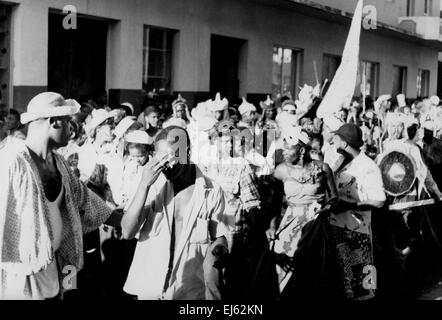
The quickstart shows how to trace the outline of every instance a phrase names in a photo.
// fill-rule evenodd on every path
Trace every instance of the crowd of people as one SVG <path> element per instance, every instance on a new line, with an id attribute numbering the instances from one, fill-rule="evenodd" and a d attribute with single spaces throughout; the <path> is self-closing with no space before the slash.
<path id="1" fill-rule="evenodd" d="M 51 92 L 42 93 L 32 99 L 23 115 L 11 109 L 7 118 L 0 117 L 0 299 L 70 299 L 211 300 L 263 299 L 269 301 L 313 298 L 340 299 L 370 299 L 381 296 L 415 296 L 419 275 L 429 271 L 418 264 L 441 254 L 442 221 L 433 206 L 389 210 L 390 205 L 426 199 L 442 200 L 442 171 L 438 169 L 442 161 L 442 110 L 438 96 L 408 102 L 404 95 L 357 99 L 326 118 L 318 118 L 316 111 L 321 103 L 323 88 L 304 85 L 296 101 L 289 95 L 267 99 L 256 105 L 245 100 L 235 105 L 219 95 L 190 107 L 180 94 L 171 104 L 158 103 L 153 95 L 142 105 L 141 113 L 129 102 L 111 109 L 104 104 L 78 103 Z M 397 170 L 398 179 L 410 174 L 418 177 L 406 192 L 395 195 L 385 191 L 385 178 L 379 163 L 393 150 L 411 159 L 413 172 Z M 66 284 L 66 267 L 74 267 L 75 277 Z"/>

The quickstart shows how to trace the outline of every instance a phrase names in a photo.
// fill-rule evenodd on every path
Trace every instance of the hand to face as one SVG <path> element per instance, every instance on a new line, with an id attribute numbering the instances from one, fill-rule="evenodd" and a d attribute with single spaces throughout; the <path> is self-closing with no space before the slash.
<path id="1" fill-rule="evenodd" d="M 155 183 L 159 176 L 166 167 L 170 158 L 166 154 L 159 159 L 157 158 L 151 158 L 149 162 L 146 165 L 143 171 L 142 181 L 144 181 L 149 186 L 153 185 Z"/>

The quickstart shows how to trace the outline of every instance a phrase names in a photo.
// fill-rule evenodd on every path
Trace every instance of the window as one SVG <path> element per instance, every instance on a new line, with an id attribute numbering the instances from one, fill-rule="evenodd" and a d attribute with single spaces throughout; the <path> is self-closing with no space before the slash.
<path id="1" fill-rule="evenodd" d="M 407 81 L 407 67 L 399 66 L 393 66 L 393 87 L 392 92 L 393 96 L 396 96 L 401 93 L 406 95 Z"/>
<path id="2" fill-rule="evenodd" d="M 172 65 L 172 48 L 173 38 L 176 32 L 171 30 L 155 28 L 146 26 L 144 30 L 143 57 L 143 89 L 149 92 L 155 90 L 163 90 L 167 93 L 170 93 L 171 89 Z"/>
<path id="3" fill-rule="evenodd" d="M 331 83 L 336 73 L 336 72 L 340 65 L 342 60 L 342 57 L 333 55 L 325 54 L 324 53 L 323 60 L 322 78 L 323 82 L 324 80 L 328 79 L 329 83 Z"/>
<path id="4" fill-rule="evenodd" d="M 273 47 L 273 61 L 272 84 L 272 93 L 274 98 L 276 99 L 282 96 L 289 94 L 293 97 L 297 96 L 299 89 L 302 57 L 302 50 L 298 49 L 291 49 L 279 47 Z"/>
<path id="5" fill-rule="evenodd" d="M 406 16 L 414 16 L 415 4 L 415 0 L 407 0 Z"/>
<path id="6" fill-rule="evenodd" d="M 378 96 L 379 69 L 379 63 L 371 62 L 367 61 L 363 61 L 362 64 L 362 69 L 360 69 L 364 72 L 365 70 L 365 85 L 363 80 L 361 83 L 361 93 L 363 93 L 364 92 L 364 88 L 365 86 L 365 95 L 373 97 L 373 98 Z"/>
<path id="7" fill-rule="evenodd" d="M 429 70 L 424 70 L 420 69 L 418 70 L 417 85 L 417 96 L 420 97 L 428 97 L 429 95 L 430 72 Z"/>
<path id="8" fill-rule="evenodd" d="M 424 15 L 429 16 L 431 16 L 432 10 L 432 0 L 424 0 Z"/>

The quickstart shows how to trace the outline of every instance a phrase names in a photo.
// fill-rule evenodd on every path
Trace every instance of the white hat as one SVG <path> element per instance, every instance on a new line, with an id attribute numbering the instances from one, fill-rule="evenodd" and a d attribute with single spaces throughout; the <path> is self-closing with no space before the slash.
<path id="1" fill-rule="evenodd" d="M 282 136 L 283 140 L 287 142 L 289 145 L 294 146 L 301 142 L 307 145 L 310 141 L 309 137 L 307 133 L 303 131 L 301 127 L 297 126 L 298 127 L 287 127 L 283 129 Z"/>
<path id="2" fill-rule="evenodd" d="M 438 106 L 439 106 L 440 102 L 440 98 L 437 96 L 435 95 L 431 97 L 430 100 L 433 105 Z"/>
<path id="3" fill-rule="evenodd" d="M 132 112 L 133 115 L 135 112 L 135 110 L 132 104 L 128 102 L 124 102 L 126 103 L 122 103 L 121 106 L 125 106 L 129 108 Z"/>
<path id="4" fill-rule="evenodd" d="M 398 97 L 397 98 L 398 106 L 401 107 L 405 107 L 407 105 L 406 102 L 406 98 L 404 94 L 400 94 L 396 96 Z"/>
<path id="5" fill-rule="evenodd" d="M 375 101 L 381 103 L 387 101 L 393 97 L 389 94 L 386 94 L 384 95 L 379 96 L 377 100 Z"/>
<path id="6" fill-rule="evenodd" d="M 175 101 L 173 101 L 172 106 L 174 108 L 180 105 L 185 105 L 187 104 L 187 100 L 182 97 L 180 93 Z"/>
<path id="7" fill-rule="evenodd" d="M 27 107 L 27 112 L 21 115 L 21 123 L 24 125 L 36 120 L 41 119 L 49 118 L 75 115 L 79 112 L 81 107 L 76 101 L 71 99 L 65 100 L 62 95 L 52 92 L 46 92 L 38 95 L 33 98 L 29 103 Z"/>
<path id="8" fill-rule="evenodd" d="M 165 129 L 169 127 L 175 126 L 180 127 L 184 129 L 188 128 L 186 123 L 183 119 L 175 118 L 171 118 L 163 124 L 163 129 Z"/>
<path id="9" fill-rule="evenodd" d="M 136 117 L 132 116 L 128 116 L 130 117 L 126 117 L 122 120 L 120 122 L 116 127 L 114 131 L 114 134 L 118 140 L 124 136 L 124 135 L 131 126 L 136 123 Z"/>
<path id="10" fill-rule="evenodd" d="M 104 109 L 96 109 L 92 111 L 91 118 L 90 122 L 87 125 L 87 130 L 89 134 L 94 131 L 98 127 L 107 120 L 113 117 L 112 113 L 107 111 Z"/>
<path id="11" fill-rule="evenodd" d="M 121 109 L 113 109 L 115 110 L 111 110 L 110 113 L 112 116 L 113 117 L 117 117 L 121 115 L 123 115 L 123 114 L 125 111 Z"/>
<path id="12" fill-rule="evenodd" d="M 374 103 L 375 108 L 375 112 L 378 113 L 380 109 L 382 103 L 391 99 L 393 97 L 389 94 L 385 94 L 387 95 L 382 95 L 378 97 L 378 98 Z"/>
<path id="13" fill-rule="evenodd" d="M 225 98 L 221 100 L 221 96 L 220 93 L 217 93 L 215 100 L 210 100 L 205 103 L 208 103 L 210 110 L 214 112 L 220 111 L 224 111 L 228 108 L 228 104 L 229 104 L 228 100 Z"/>
<path id="14" fill-rule="evenodd" d="M 243 102 L 242 103 L 239 107 L 238 110 L 242 116 L 248 112 L 255 112 L 257 111 L 256 107 L 252 104 L 248 102 L 247 102 L 245 98 L 242 98 Z"/>
<path id="15" fill-rule="evenodd" d="M 266 101 L 260 102 L 260 105 L 263 110 L 268 109 L 274 108 L 275 106 L 274 107 L 274 102 L 268 94 Z"/>
<path id="16" fill-rule="evenodd" d="M 292 100 L 287 100 L 282 104 L 281 109 L 284 111 L 296 111 L 297 109 L 296 102 L 295 102 Z"/>
<path id="17" fill-rule="evenodd" d="M 152 138 L 144 131 L 140 130 L 135 130 L 137 131 L 133 131 L 128 134 L 127 135 L 125 139 L 127 143 L 132 143 L 148 145 L 152 145 L 154 142 Z"/>

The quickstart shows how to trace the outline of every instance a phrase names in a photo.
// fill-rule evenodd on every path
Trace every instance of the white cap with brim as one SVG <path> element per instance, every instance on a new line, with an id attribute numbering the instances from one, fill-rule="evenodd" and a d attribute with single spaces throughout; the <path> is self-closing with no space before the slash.
<path id="1" fill-rule="evenodd" d="M 123 137 L 132 125 L 136 123 L 136 117 L 132 116 L 128 116 L 130 117 L 125 117 L 116 127 L 114 131 L 114 135 L 115 135 L 117 139 L 119 139 Z"/>
<path id="2" fill-rule="evenodd" d="M 107 111 L 104 109 L 97 109 L 93 111 L 91 115 L 91 119 L 86 128 L 89 134 L 95 130 L 102 124 L 107 120 L 113 117 L 112 113 Z"/>
<path id="3" fill-rule="evenodd" d="M 27 112 L 21 115 L 21 123 L 24 125 L 37 120 L 42 119 L 75 115 L 80 112 L 81 107 L 79 103 L 72 99 L 65 100 L 63 96 L 57 93 L 51 92 L 46 92 L 38 95 L 33 98 L 29 103 L 27 107 Z"/>
<path id="4" fill-rule="evenodd" d="M 150 137 L 146 132 L 141 130 L 136 130 L 138 131 L 133 131 L 128 134 L 127 135 L 125 139 L 127 143 L 141 144 L 148 145 L 152 145 L 154 142 L 153 138 Z"/>

